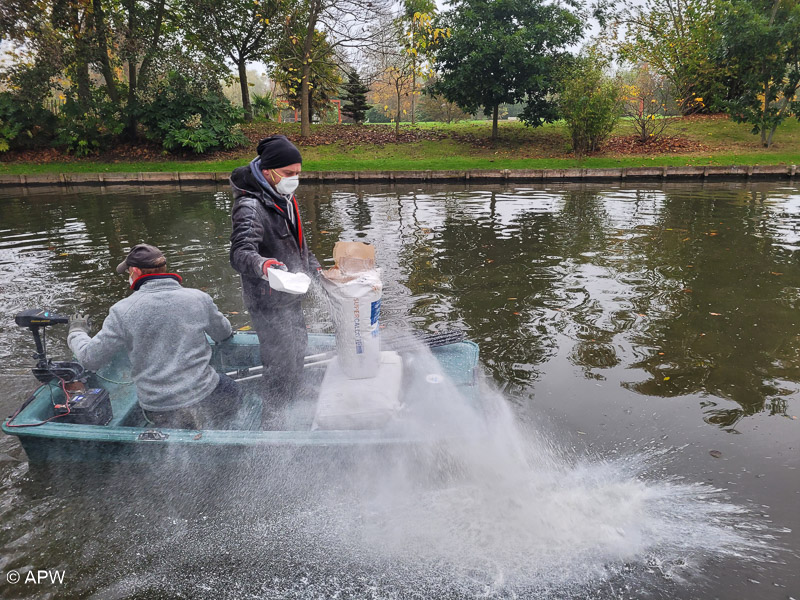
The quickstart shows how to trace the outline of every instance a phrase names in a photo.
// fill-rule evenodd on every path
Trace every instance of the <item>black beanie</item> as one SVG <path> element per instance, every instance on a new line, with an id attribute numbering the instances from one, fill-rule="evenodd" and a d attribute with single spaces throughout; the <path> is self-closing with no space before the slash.
<path id="1" fill-rule="evenodd" d="M 284 135 L 273 135 L 260 141 L 257 147 L 257 152 L 260 158 L 260 166 L 261 170 L 279 168 L 298 163 L 302 163 L 302 159 L 299 151 Z"/>

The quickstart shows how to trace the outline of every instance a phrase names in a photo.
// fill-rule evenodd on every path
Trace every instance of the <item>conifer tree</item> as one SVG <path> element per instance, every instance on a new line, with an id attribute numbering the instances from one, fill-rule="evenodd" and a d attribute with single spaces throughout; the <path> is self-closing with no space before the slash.
<path id="1" fill-rule="evenodd" d="M 369 89 L 362 81 L 357 71 L 353 69 L 348 75 L 348 82 L 342 86 L 343 90 L 342 98 L 343 102 L 341 109 L 343 114 L 353 119 L 355 123 L 359 124 L 363 123 L 366 112 L 372 107 L 367 103 L 366 96 Z"/>

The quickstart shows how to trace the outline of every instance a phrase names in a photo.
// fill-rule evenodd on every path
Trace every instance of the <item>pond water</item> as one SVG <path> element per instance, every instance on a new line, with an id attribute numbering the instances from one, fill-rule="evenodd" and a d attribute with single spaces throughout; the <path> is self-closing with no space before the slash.
<path id="1" fill-rule="evenodd" d="M 288 464 L 251 465 L 226 482 L 202 468 L 180 479 L 160 475 L 160 464 L 145 472 L 88 465 L 49 476 L 30 472 L 16 437 L 0 436 L 0 587 L 3 597 L 208 598 L 692 598 L 800 600 L 800 401 L 800 186 L 784 183 L 606 186 L 301 186 L 300 201 L 311 248 L 324 264 L 339 238 L 374 243 L 384 282 L 381 322 L 431 330 L 459 328 L 480 345 L 482 363 L 507 413 L 502 435 L 520 447 L 525 460 L 474 456 L 466 480 L 435 483 L 396 472 L 368 480 L 344 471 L 331 474 L 322 486 Z M 130 246 L 143 240 L 161 247 L 186 285 L 206 290 L 237 328 L 247 326 L 238 277 L 228 265 L 230 194 L 226 188 L 113 187 L 106 190 L 0 189 L 0 390 L 0 414 L 10 415 L 33 386 L 30 334 L 14 325 L 14 313 L 40 306 L 64 313 L 85 310 L 100 322 L 110 306 L 128 293 L 125 278 L 112 270 Z M 64 583 L 7 583 L 7 572 L 63 569 Z M 311 331 L 331 331 L 326 306 L 316 294 L 305 305 Z M 66 328 L 50 328 L 49 352 L 66 357 Z"/>

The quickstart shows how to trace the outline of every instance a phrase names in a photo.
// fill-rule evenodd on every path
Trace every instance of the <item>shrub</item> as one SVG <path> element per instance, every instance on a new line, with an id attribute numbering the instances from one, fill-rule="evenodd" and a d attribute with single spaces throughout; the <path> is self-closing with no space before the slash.
<path id="1" fill-rule="evenodd" d="M 377 107 L 374 106 L 366 112 L 366 121 L 369 123 L 390 123 L 391 121 L 390 117 L 387 116 L 384 111 Z"/>
<path id="2" fill-rule="evenodd" d="M 578 58 L 574 66 L 567 71 L 561 86 L 559 97 L 559 109 L 566 122 L 571 135 L 573 151 L 580 156 L 598 149 L 611 133 L 622 113 L 622 91 L 619 82 L 605 73 L 605 61 L 592 54 Z"/>
<path id="3" fill-rule="evenodd" d="M 74 94 L 68 93 L 66 100 L 58 115 L 58 131 L 55 144 L 63 145 L 77 156 L 86 156 L 108 149 L 124 128 L 122 112 L 118 104 L 113 102 L 108 98 L 103 90 L 95 89 L 92 93 L 90 107 L 83 106 Z"/>
<path id="4" fill-rule="evenodd" d="M 638 71 L 634 73 L 632 82 L 624 87 L 625 113 L 629 118 L 634 132 L 640 142 L 644 143 L 657 140 L 664 135 L 672 122 L 667 114 L 667 105 L 669 101 L 669 83 L 661 76 L 651 71 L 648 66 L 644 64 Z"/>
<path id="5" fill-rule="evenodd" d="M 247 144 L 248 140 L 243 134 L 239 125 L 243 117 L 243 110 L 232 105 L 219 91 L 193 85 L 183 74 L 172 72 L 156 85 L 156 90 L 151 101 L 142 107 L 140 122 L 146 127 L 149 138 L 161 142 L 166 150 L 188 149 L 198 154 L 220 148 L 228 149 Z"/>
<path id="6" fill-rule="evenodd" d="M 269 121 L 274 120 L 278 113 L 279 109 L 276 98 L 273 94 L 267 92 L 263 95 L 253 94 L 251 102 L 254 117 L 258 118 L 262 118 Z"/>
<path id="7" fill-rule="evenodd" d="M 48 145 L 52 138 L 55 127 L 56 118 L 54 114 L 40 106 L 32 105 L 23 101 L 15 94 L 11 92 L 1 92 L 0 97 L 0 152 L 5 152 L 12 149 L 25 149 Z"/>

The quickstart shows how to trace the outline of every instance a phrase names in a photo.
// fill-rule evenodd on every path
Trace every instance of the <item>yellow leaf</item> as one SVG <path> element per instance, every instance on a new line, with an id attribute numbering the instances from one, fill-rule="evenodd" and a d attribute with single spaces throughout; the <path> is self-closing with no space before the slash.
<path id="1" fill-rule="evenodd" d="M 248 325 L 247 325 L 240 328 L 239 327 L 239 331 L 248 331 L 252 329 L 252 327 Z"/>

